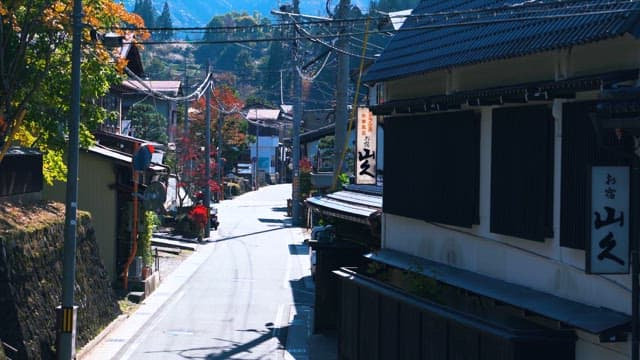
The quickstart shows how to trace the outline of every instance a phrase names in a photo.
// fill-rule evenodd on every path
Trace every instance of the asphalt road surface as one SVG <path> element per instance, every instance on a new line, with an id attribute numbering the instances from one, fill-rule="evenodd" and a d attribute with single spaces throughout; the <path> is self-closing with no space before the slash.
<path id="1" fill-rule="evenodd" d="M 307 359 L 305 343 L 308 329 L 297 325 L 300 319 L 306 319 L 311 308 L 313 286 L 309 272 L 308 248 L 303 243 L 304 236 L 303 229 L 290 227 L 290 218 L 286 218 L 286 199 L 291 197 L 291 184 L 269 186 L 217 204 L 220 222 L 220 227 L 210 235 L 214 241 L 204 246 L 214 246 L 212 253 L 176 293 L 164 305 L 120 353 L 122 359 Z"/>

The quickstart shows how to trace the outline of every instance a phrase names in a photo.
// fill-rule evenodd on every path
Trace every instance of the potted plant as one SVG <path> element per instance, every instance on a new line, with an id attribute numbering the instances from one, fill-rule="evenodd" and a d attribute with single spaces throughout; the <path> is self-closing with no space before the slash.
<path id="1" fill-rule="evenodd" d="M 156 214 L 152 211 L 146 211 L 142 218 L 142 222 L 140 225 L 139 240 L 138 253 L 137 255 L 141 257 L 143 262 L 142 275 L 143 280 L 147 278 L 152 273 L 153 257 L 151 246 L 151 242 L 153 230 L 159 222 Z"/>

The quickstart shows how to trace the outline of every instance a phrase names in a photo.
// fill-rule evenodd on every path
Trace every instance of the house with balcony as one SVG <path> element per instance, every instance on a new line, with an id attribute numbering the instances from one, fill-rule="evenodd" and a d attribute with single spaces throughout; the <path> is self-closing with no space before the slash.
<path id="1" fill-rule="evenodd" d="M 126 77 L 120 83 L 112 87 L 107 95 L 101 101 L 106 110 L 118 113 L 117 118 L 105 122 L 102 126 L 102 130 L 128 136 L 136 136 L 131 125 L 131 120 L 128 116 L 132 106 L 142 103 L 150 105 L 167 120 L 167 134 L 169 142 L 174 142 L 177 136 L 178 102 L 175 98 L 183 94 L 182 82 L 177 80 L 150 80 L 145 75 L 139 47 L 130 39 L 125 39 L 120 49 L 120 56 L 127 60 Z"/>
<path id="2" fill-rule="evenodd" d="M 575 1 L 577 2 L 422 0 L 364 76 L 371 89 L 371 108 L 385 128 L 385 169 L 380 250 L 366 255 L 369 263 L 357 268 L 343 268 L 335 272 L 340 280 L 339 357 L 351 359 L 614 359 L 637 358 L 637 309 L 637 265 L 630 262 L 638 246 L 638 130 L 640 123 L 639 79 L 640 57 L 640 2 Z"/>

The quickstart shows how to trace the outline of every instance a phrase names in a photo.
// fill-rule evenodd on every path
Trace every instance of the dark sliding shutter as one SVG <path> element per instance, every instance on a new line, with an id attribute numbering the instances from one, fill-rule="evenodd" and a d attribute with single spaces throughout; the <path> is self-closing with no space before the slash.
<path id="1" fill-rule="evenodd" d="M 587 172 L 591 164 L 615 164 L 619 162 L 613 154 L 599 149 L 595 132 L 589 114 L 596 112 L 597 102 L 593 101 L 588 102 L 566 103 L 563 106 L 562 135 L 562 164 L 560 230 L 560 246 L 578 249 L 585 249 L 587 225 L 586 211 L 587 201 Z"/>
<path id="2" fill-rule="evenodd" d="M 424 185 L 419 181 L 426 175 L 425 168 L 420 160 L 420 155 L 423 151 L 420 146 L 424 143 L 423 125 L 419 118 L 414 116 L 401 118 L 397 117 L 385 117 L 385 137 L 384 156 L 385 162 L 384 177 L 383 212 L 412 218 L 421 219 L 424 211 Z"/>
<path id="3" fill-rule="evenodd" d="M 427 221 L 459 226 L 469 227 L 478 222 L 479 165 L 479 116 L 472 111 L 425 115 L 419 115 L 403 117 L 390 117 L 385 119 L 385 188 L 383 206 L 385 212 Z"/>
<path id="4" fill-rule="evenodd" d="M 535 106 L 497 109 L 493 111 L 492 130 L 491 195 L 491 232 L 537 241 L 544 241 L 544 238 L 552 236 L 553 192 L 553 138 L 554 122 L 549 106 Z"/>

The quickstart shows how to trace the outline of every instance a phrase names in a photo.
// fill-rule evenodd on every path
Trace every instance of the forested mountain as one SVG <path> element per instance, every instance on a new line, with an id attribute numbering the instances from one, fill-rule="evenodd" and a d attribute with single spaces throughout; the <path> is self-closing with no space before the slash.
<path id="1" fill-rule="evenodd" d="M 351 32 L 349 47 L 346 51 L 350 54 L 352 74 L 356 75 L 363 59 L 368 65 L 384 47 L 389 38 L 389 34 L 379 32 L 384 17 L 381 13 L 372 11 L 373 21 L 367 25 L 365 21 L 369 7 L 385 12 L 406 9 L 415 6 L 418 0 L 385 0 L 373 1 L 365 7 L 353 1 L 347 18 L 360 20 L 347 23 L 347 27 L 341 28 L 332 21 L 305 25 L 304 20 L 297 31 L 291 26 L 281 28 L 274 26 L 282 20 L 269 14 L 270 10 L 279 7 L 277 0 L 235 0 L 232 8 L 229 0 L 128 0 L 133 11 L 141 15 L 152 27 L 165 28 L 169 22 L 173 27 L 205 27 L 201 30 L 171 34 L 155 30 L 153 37 L 154 43 L 145 46 L 143 57 L 146 75 L 152 79 L 167 79 L 184 80 L 184 64 L 189 64 L 190 83 L 195 84 L 202 77 L 208 63 L 212 65 L 214 73 L 221 74 L 226 81 L 237 90 L 243 99 L 254 98 L 258 103 L 275 105 L 293 102 L 292 80 L 298 71 L 304 78 L 305 109 L 323 109 L 332 108 L 335 97 L 336 50 L 334 46 L 336 38 L 331 36 L 344 31 Z M 301 13 L 327 16 L 327 4 L 334 13 L 338 0 L 328 3 L 317 1 L 313 2 L 301 0 Z M 293 37 L 300 38 L 298 56 L 294 62 L 292 55 Z M 172 44 L 173 40 L 181 41 L 187 39 L 195 44 Z M 366 31 L 374 33 L 365 41 L 363 35 Z M 230 6 L 220 5 L 216 2 L 222 2 Z M 202 23 L 196 17 L 207 20 Z M 188 18 L 192 23 L 183 23 Z"/>
<path id="2" fill-rule="evenodd" d="M 291 1 L 276 0 L 167 0 L 171 13 L 174 26 L 181 27 L 204 26 L 215 16 L 233 12 L 240 13 L 244 12 L 251 14 L 258 13 L 266 17 L 271 17 L 271 10 L 278 9 L 280 5 L 287 3 L 291 3 Z M 322 0 L 304 0 L 300 2 L 301 13 L 317 16 L 326 16 L 326 1 Z M 160 14 L 163 9 L 165 0 L 152 0 L 153 6 L 156 12 L 156 16 Z M 370 3 L 366 0 L 351 0 L 353 4 L 364 10 L 368 9 Z M 124 0 L 123 2 L 128 10 L 132 11 L 137 0 Z M 333 0 L 329 3 L 331 7 L 337 5 L 338 0 Z"/>

